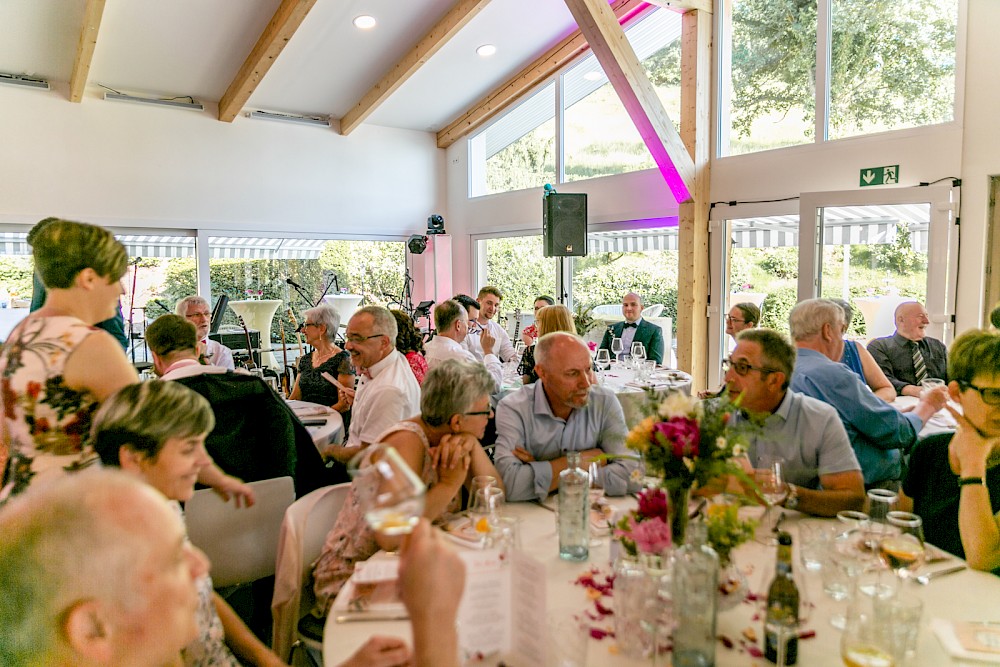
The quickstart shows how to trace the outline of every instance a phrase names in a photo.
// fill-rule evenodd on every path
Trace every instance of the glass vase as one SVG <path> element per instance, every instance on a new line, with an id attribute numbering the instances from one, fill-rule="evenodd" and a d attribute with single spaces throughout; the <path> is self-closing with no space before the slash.
<path id="1" fill-rule="evenodd" d="M 685 544 L 688 521 L 688 508 L 690 492 L 689 488 L 684 487 L 680 488 L 668 488 L 667 492 L 669 500 L 670 526 L 673 546 L 677 548 Z"/>

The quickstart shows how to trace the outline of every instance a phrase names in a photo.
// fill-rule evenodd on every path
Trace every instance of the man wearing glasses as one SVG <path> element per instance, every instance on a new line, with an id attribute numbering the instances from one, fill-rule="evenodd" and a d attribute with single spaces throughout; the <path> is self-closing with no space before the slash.
<path id="1" fill-rule="evenodd" d="M 902 473 L 902 455 L 914 445 L 923 426 L 946 402 L 947 396 L 944 388 L 926 393 L 912 411 L 903 413 L 875 396 L 856 374 L 839 361 L 843 354 L 844 311 L 838 304 L 827 299 L 811 299 L 799 303 L 792 310 L 789 318 L 792 337 L 798 350 L 795 375 L 792 380 L 791 389 L 830 404 L 837 410 L 862 469 L 866 488 L 880 487 L 897 490 Z"/>
<path id="2" fill-rule="evenodd" d="M 395 318 L 388 309 L 377 306 L 368 306 L 355 311 L 346 328 L 345 345 L 359 376 L 352 412 L 351 430 L 346 446 L 333 446 L 326 453 L 343 462 L 349 461 L 352 456 L 373 442 L 389 427 L 420 412 L 420 389 L 407 360 L 395 347 L 398 330 Z"/>
<path id="3" fill-rule="evenodd" d="M 199 295 L 192 295 L 178 301 L 175 312 L 194 324 L 196 328 L 199 342 L 199 351 L 205 358 L 208 364 L 224 368 L 230 371 L 235 371 L 235 366 L 232 351 L 227 347 L 216 341 L 207 337 L 211 326 L 211 311 L 208 301 Z"/>
<path id="4" fill-rule="evenodd" d="M 784 478 L 790 491 L 783 506 L 810 514 L 832 517 L 842 510 L 858 510 L 863 506 L 865 495 L 861 470 L 836 410 L 820 401 L 788 389 L 795 365 L 796 350 L 784 336 L 770 329 L 750 329 L 739 334 L 736 347 L 730 358 L 724 361 L 726 387 L 732 400 L 737 401 L 742 409 L 762 420 L 761 428 L 751 432 L 748 457 L 753 468 L 762 467 L 760 462 L 765 459 L 782 461 Z M 741 415 L 737 421 L 747 418 Z"/>

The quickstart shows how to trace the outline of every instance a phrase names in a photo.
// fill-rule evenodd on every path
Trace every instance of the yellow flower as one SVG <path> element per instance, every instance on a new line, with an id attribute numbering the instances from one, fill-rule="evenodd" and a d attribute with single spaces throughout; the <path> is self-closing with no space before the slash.
<path id="1" fill-rule="evenodd" d="M 654 417 L 647 417 L 634 427 L 632 429 L 626 437 L 626 444 L 629 448 L 642 453 L 646 452 L 649 446 L 655 422 Z"/>

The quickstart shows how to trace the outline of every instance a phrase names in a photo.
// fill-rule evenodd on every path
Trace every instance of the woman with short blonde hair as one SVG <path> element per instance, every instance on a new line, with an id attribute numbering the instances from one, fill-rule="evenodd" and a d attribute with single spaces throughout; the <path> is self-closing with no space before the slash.
<path id="1" fill-rule="evenodd" d="M 536 313 L 536 320 L 537 334 L 539 339 L 544 335 L 555 332 L 566 332 L 575 334 L 576 330 L 572 314 L 566 306 L 559 304 L 542 307 Z M 523 384 L 531 384 L 537 380 L 538 376 L 535 370 L 535 355 L 536 344 L 530 346 L 525 349 L 521 362 L 518 368 L 518 372 L 522 377 Z"/>

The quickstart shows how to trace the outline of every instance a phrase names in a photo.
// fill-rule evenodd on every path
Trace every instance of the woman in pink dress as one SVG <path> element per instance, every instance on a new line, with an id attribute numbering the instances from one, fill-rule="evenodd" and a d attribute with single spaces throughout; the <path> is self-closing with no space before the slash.
<path id="1" fill-rule="evenodd" d="M 413 321 L 405 312 L 398 310 L 391 310 L 397 322 L 398 330 L 396 349 L 406 357 L 419 385 L 422 385 L 428 370 L 428 366 L 424 356 L 423 335 L 415 326 Z"/>

